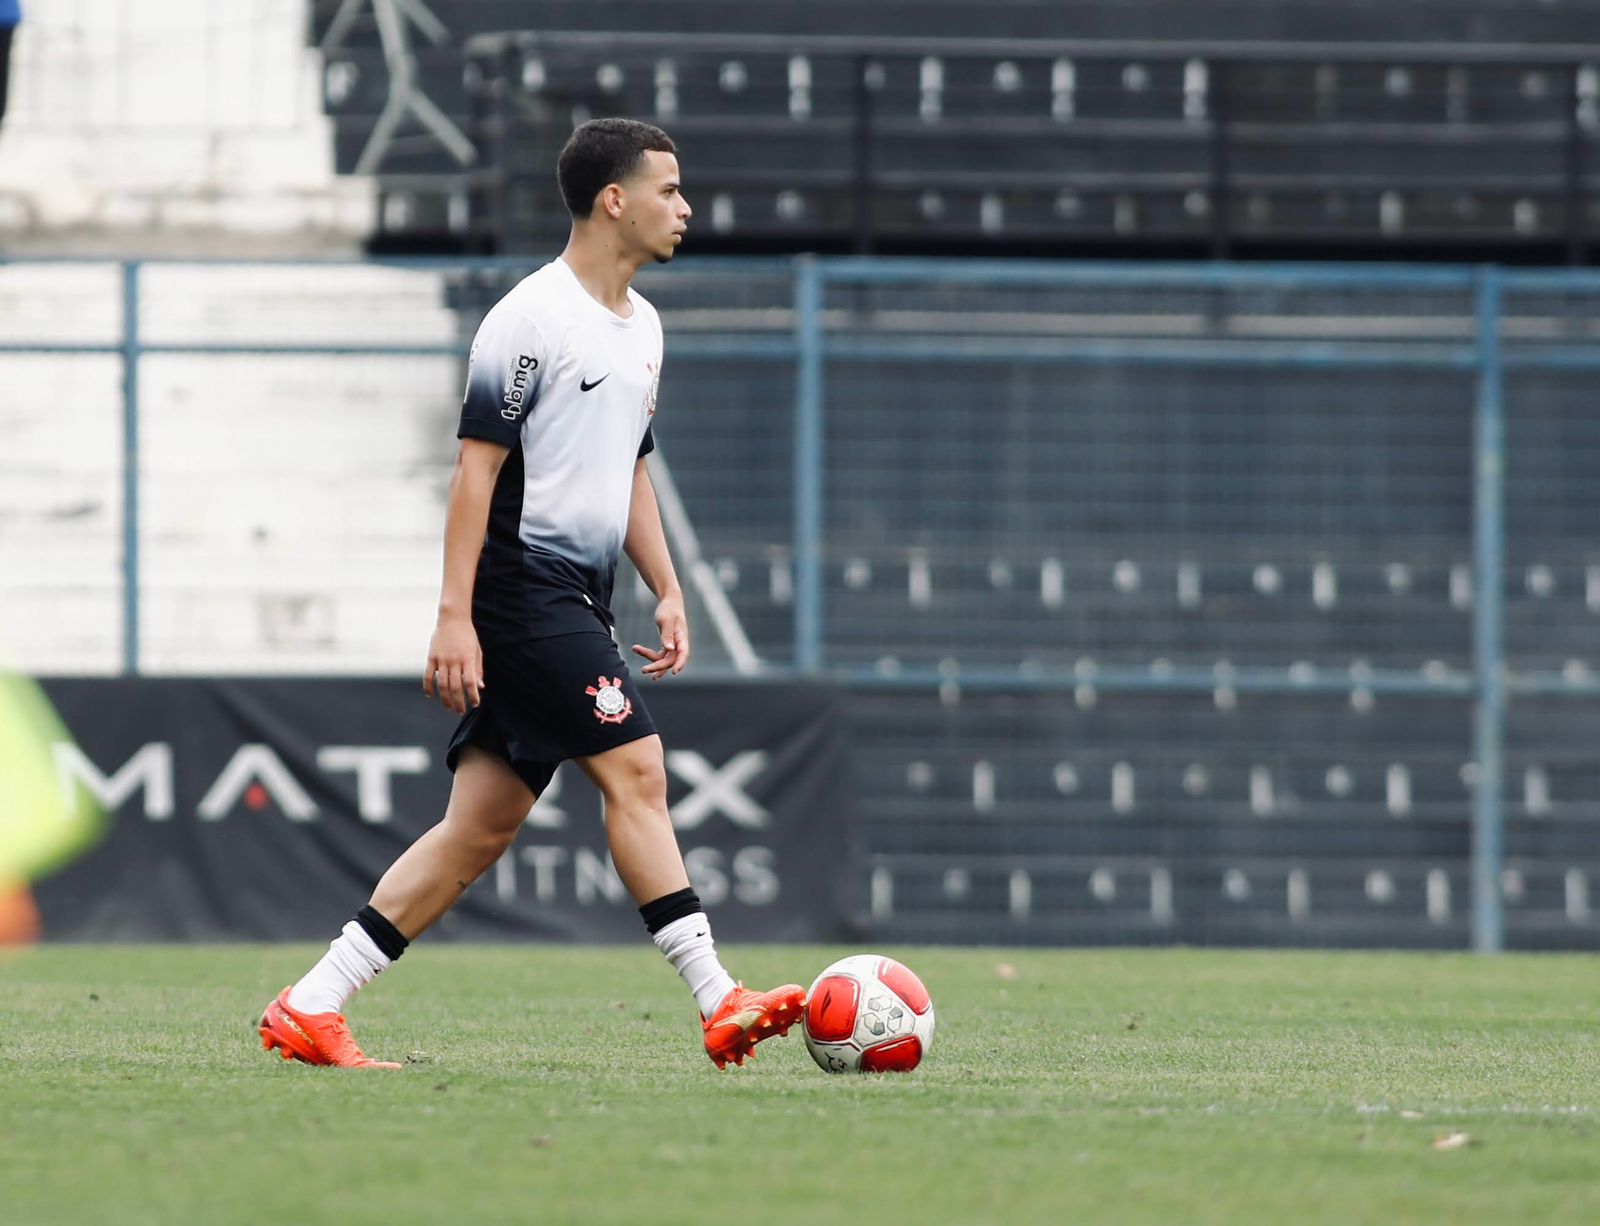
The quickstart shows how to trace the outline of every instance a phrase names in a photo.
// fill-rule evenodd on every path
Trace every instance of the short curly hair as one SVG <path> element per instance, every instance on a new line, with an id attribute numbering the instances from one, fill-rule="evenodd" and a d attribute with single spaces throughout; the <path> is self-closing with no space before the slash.
<path id="1" fill-rule="evenodd" d="M 656 151 L 676 154 L 674 141 L 662 130 L 652 125 L 624 118 L 598 118 L 582 123 L 572 134 L 559 157 L 557 173 L 559 187 L 567 209 L 575 219 L 584 220 L 591 215 L 596 197 L 609 184 L 623 182 L 639 170 L 647 152 Z"/>

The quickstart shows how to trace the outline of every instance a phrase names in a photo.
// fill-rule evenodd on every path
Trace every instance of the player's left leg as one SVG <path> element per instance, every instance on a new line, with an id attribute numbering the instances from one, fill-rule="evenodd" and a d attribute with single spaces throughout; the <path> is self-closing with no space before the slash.
<path id="1" fill-rule="evenodd" d="M 757 1042 L 786 1033 L 803 1012 L 804 991 L 797 983 L 758 993 L 735 982 L 720 963 L 702 903 L 690 885 L 670 819 L 661 739 L 653 733 L 577 761 L 605 798 L 607 837 L 618 874 L 634 899 L 651 936 L 691 990 L 701 1012 L 705 1050 L 718 1068 L 752 1058 Z"/>

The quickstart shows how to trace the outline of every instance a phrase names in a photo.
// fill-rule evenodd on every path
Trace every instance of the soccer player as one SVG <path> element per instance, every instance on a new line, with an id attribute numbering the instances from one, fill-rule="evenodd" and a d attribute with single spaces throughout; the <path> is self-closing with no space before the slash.
<path id="1" fill-rule="evenodd" d="M 624 549 L 657 598 L 660 648 L 632 647 L 652 680 L 680 673 L 691 658 L 685 610 L 646 465 L 664 344 L 658 314 L 630 285 L 639 267 L 672 259 L 692 213 L 681 190 L 674 142 L 659 128 L 625 119 L 597 119 L 577 127 L 559 158 L 558 182 L 573 223 L 564 253 L 516 285 L 485 317 L 473 343 L 446 519 L 442 593 L 422 688 L 462 717 L 446 752 L 455 777 L 445 816 L 402 854 L 314 968 L 267 1006 L 259 1025 L 264 1047 L 311 1064 L 398 1068 L 363 1055 L 341 1014 L 349 997 L 394 962 L 505 851 L 561 761 L 574 759 L 602 792 L 611 857 L 655 942 L 684 980 L 700 1008 L 704 1049 L 718 1068 L 752 1055 L 756 1042 L 786 1033 L 800 1015 L 804 990 L 794 983 L 763 993 L 739 986 L 721 965 L 700 900 L 689 882 L 668 813 L 662 743 L 611 633 L 610 597 L 619 549 Z"/>

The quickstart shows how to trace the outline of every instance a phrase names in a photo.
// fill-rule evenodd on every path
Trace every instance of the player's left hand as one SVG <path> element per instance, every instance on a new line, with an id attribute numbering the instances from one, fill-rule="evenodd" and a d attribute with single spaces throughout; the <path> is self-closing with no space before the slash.
<path id="1" fill-rule="evenodd" d="M 644 674 L 654 680 L 659 680 L 667 674 L 676 675 L 684 669 L 690 659 L 690 643 L 685 612 L 681 596 L 673 595 L 662 599 L 658 606 L 655 620 L 661 635 L 661 649 L 657 651 L 638 644 L 632 645 L 632 651 L 648 661 L 642 670 Z"/>

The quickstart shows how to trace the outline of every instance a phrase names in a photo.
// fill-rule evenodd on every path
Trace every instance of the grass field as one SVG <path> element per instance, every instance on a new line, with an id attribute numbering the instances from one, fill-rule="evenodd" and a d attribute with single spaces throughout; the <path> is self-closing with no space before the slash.
<path id="1" fill-rule="evenodd" d="M 653 950 L 423 945 L 355 1002 L 351 1021 L 370 1054 L 410 1058 L 401 1073 L 350 1073 L 283 1064 L 261 1052 L 251 1024 L 262 1003 L 316 954 L 311 947 L 45 947 L 0 961 L 0 1223 L 639 1223 L 648 1226 L 858 1222 L 865 1226 L 955 1222 L 1104 1223 L 1583 1223 L 1600 1221 L 1600 976 L 1590 958 L 1109 951 L 892 950 L 922 974 L 936 1000 L 940 1030 L 931 1057 L 911 1076 L 844 1079 L 821 1074 L 795 1034 L 764 1045 L 755 1064 L 718 1074 L 700 1052 L 689 997 Z M 748 947 L 731 951 L 730 967 L 755 984 L 809 978 L 840 950 Z"/>

